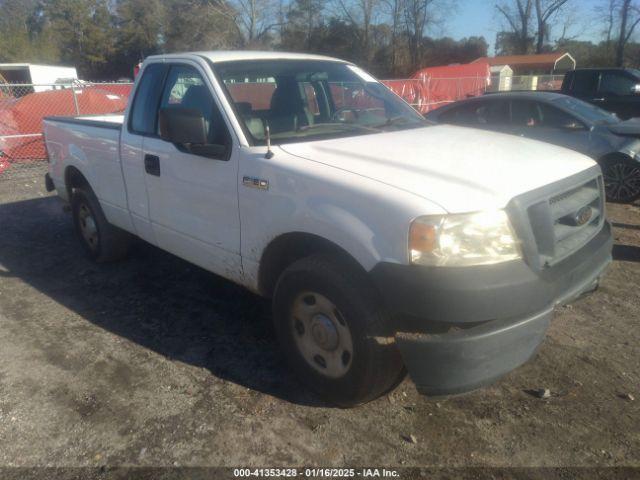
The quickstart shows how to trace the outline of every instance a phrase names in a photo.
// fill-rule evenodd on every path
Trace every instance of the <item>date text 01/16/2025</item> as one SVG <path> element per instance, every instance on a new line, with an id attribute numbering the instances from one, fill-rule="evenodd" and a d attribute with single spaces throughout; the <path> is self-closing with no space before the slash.
<path id="1" fill-rule="evenodd" d="M 295 477 L 306 478 L 400 478 L 399 474 L 396 470 L 390 469 L 368 468 L 356 469 L 350 468 L 346 469 L 332 468 L 307 468 L 303 469 L 287 468 L 258 468 L 254 469 L 244 468 L 236 468 L 233 472 L 234 477 L 239 478 L 248 477 L 295 478 Z"/>

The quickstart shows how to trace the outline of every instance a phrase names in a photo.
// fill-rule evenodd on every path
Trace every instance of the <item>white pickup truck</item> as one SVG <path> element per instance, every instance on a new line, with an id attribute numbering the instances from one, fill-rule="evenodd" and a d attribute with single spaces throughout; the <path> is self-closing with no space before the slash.
<path id="1" fill-rule="evenodd" d="M 490 132 L 450 126 L 433 126 L 368 73 L 345 61 L 319 56 L 265 52 L 208 52 L 149 57 L 144 63 L 125 116 L 45 119 L 44 130 L 50 162 L 46 185 L 71 205 L 75 227 L 88 254 L 99 262 L 123 258 L 133 235 L 271 299 L 276 333 L 292 368 L 327 400 L 346 407 L 371 400 L 393 389 L 408 370 L 419 391 L 435 395 L 462 392 L 488 384 L 528 360 L 542 342 L 555 307 L 594 289 L 611 259 L 612 233 L 605 216 L 601 170 L 590 158 L 556 146 Z"/>

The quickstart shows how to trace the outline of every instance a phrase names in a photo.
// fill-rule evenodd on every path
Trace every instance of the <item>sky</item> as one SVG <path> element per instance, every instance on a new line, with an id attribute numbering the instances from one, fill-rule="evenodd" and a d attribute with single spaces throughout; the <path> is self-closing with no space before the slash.
<path id="1" fill-rule="evenodd" d="M 495 0 L 459 0 L 456 14 L 445 24 L 443 33 L 456 39 L 472 36 L 484 36 L 490 45 L 489 54 L 494 55 L 494 45 L 497 32 L 501 30 L 503 22 L 495 8 Z M 579 40 L 598 40 L 598 26 L 595 20 L 594 7 L 599 4 L 603 4 L 603 0 L 573 0 L 573 9 L 576 24 L 573 28 L 574 34 L 579 34 Z"/>

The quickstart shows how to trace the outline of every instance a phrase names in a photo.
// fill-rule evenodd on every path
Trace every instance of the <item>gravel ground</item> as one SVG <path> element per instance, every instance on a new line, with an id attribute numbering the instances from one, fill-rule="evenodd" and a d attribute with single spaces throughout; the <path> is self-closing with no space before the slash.
<path id="1" fill-rule="evenodd" d="M 127 262 L 98 266 L 85 259 L 72 232 L 71 222 L 58 200 L 44 191 L 41 176 L 31 174 L 0 181 L 0 466 L 258 466 L 308 466 L 557 467 L 640 466 L 640 231 L 640 206 L 610 205 L 608 213 L 615 226 L 615 260 L 598 292 L 560 310 L 537 357 L 490 387 L 458 397 L 430 398 L 419 396 L 409 379 L 387 396 L 359 408 L 344 410 L 328 407 L 295 380 L 278 354 L 271 327 L 269 304 L 238 287 L 144 243 L 137 246 Z M 550 389 L 550 399 L 540 399 L 526 392 L 541 388 Z"/>

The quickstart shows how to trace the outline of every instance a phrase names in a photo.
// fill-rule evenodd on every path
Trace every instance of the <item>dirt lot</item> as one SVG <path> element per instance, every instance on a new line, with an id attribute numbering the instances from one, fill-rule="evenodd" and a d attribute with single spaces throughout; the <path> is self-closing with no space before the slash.
<path id="1" fill-rule="evenodd" d="M 287 466 L 553 466 L 576 467 L 640 465 L 640 206 L 609 206 L 609 216 L 615 224 L 615 260 L 599 292 L 559 311 L 538 357 L 489 388 L 458 397 L 434 399 L 419 396 L 408 379 L 389 396 L 350 411 L 330 408 L 296 382 L 279 356 L 272 333 L 268 303 L 223 280 L 146 244 L 138 245 L 128 262 L 96 266 L 84 258 L 60 203 L 44 191 L 40 175 L 0 181 L 0 466 L 106 466 L 119 465 L 162 466 Z M 535 398 L 526 391 L 546 387 L 553 393 L 550 399 Z M 414 434 L 417 444 L 405 439 Z"/>

